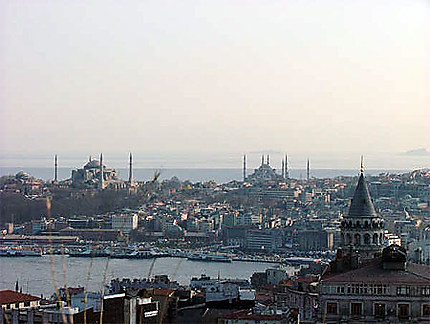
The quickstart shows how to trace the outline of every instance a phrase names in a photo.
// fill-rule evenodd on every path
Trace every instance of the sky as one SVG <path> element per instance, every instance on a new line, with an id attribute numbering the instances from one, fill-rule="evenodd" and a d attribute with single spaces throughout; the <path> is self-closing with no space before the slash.
<path id="1" fill-rule="evenodd" d="M 419 148 L 430 149 L 430 0 L 361 0 L 217 1 L 141 1 L 0 0 L 0 153 L 3 157 L 65 154 L 85 157 L 101 152 L 126 156 L 129 151 L 144 155 L 238 155 L 254 152 L 287 152 L 291 155 L 349 156 L 358 161 L 360 154 L 397 153 Z"/>

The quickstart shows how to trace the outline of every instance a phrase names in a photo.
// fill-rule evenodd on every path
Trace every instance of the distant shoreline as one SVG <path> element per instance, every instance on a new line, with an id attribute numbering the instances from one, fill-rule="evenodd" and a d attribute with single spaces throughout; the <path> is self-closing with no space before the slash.
<path id="1" fill-rule="evenodd" d="M 151 179 L 155 171 L 161 171 L 160 178 L 162 180 L 176 177 L 183 181 L 188 180 L 194 182 L 202 182 L 212 180 L 218 183 L 224 183 L 235 180 L 242 180 L 242 169 L 238 168 L 133 168 L 133 172 L 135 180 L 140 181 L 146 181 Z M 54 172 L 53 168 L 43 167 L 0 167 L 0 176 L 9 175 L 13 175 L 22 170 L 37 178 L 47 181 L 53 179 Z M 333 178 L 339 176 L 354 176 L 358 175 L 358 169 L 347 169 L 311 168 L 311 176 L 317 178 Z M 400 174 L 413 171 L 413 169 L 366 169 L 366 175 L 377 175 L 381 173 L 389 173 Z M 304 179 L 306 175 L 306 169 L 289 169 L 290 177 L 297 180 Z M 64 180 L 71 177 L 71 171 L 76 168 L 66 167 L 58 167 L 59 180 Z M 128 179 L 128 168 L 117 168 L 120 179 Z M 247 175 L 253 173 L 253 168 L 247 168 Z"/>

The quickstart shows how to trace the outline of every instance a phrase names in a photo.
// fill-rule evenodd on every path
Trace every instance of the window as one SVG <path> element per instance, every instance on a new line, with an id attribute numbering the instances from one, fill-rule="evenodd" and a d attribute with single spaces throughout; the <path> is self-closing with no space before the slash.
<path id="1" fill-rule="evenodd" d="M 425 317 L 430 317 L 430 304 L 424 304 L 422 307 L 422 316 Z"/>
<path id="2" fill-rule="evenodd" d="M 370 234 L 366 233 L 364 236 L 364 244 L 370 244 Z"/>
<path id="3" fill-rule="evenodd" d="M 407 319 L 409 316 L 409 304 L 398 304 L 398 317 L 401 319 Z"/>
<path id="4" fill-rule="evenodd" d="M 350 234 L 347 234 L 347 243 L 348 245 L 352 243 L 352 238 Z"/>
<path id="5" fill-rule="evenodd" d="M 29 307 L 30 306 L 30 302 L 29 301 L 25 301 L 27 302 L 24 302 L 24 307 Z"/>
<path id="6" fill-rule="evenodd" d="M 343 294 L 344 292 L 344 286 L 337 286 L 336 290 L 337 294 Z"/>
<path id="7" fill-rule="evenodd" d="M 374 313 L 375 317 L 384 317 L 385 315 L 385 304 L 381 303 L 375 303 L 374 306 Z"/>
<path id="8" fill-rule="evenodd" d="M 361 241 L 360 234 L 355 234 L 354 238 L 355 236 L 355 245 L 360 245 L 361 243 Z"/>
<path id="9" fill-rule="evenodd" d="M 361 316 L 362 314 L 362 303 L 351 303 L 351 315 L 354 316 Z"/>
<path id="10" fill-rule="evenodd" d="M 326 312 L 327 314 L 336 315 L 337 313 L 337 303 L 333 302 L 327 302 Z"/>
<path id="11" fill-rule="evenodd" d="M 404 296 L 410 295 L 410 287 L 406 286 L 398 286 L 396 289 L 396 291 L 397 295 Z"/>

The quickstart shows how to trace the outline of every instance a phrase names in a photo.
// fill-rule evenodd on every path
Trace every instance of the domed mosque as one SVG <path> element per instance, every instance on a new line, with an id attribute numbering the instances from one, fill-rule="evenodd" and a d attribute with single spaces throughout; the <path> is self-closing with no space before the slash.
<path id="1" fill-rule="evenodd" d="M 120 181 L 118 177 L 118 173 L 116 169 L 106 167 L 103 163 L 103 154 L 100 155 L 100 160 L 94 159 L 90 157 L 88 162 L 80 169 L 72 170 L 72 181 L 74 185 L 79 186 L 83 186 L 95 188 L 103 189 Z"/>

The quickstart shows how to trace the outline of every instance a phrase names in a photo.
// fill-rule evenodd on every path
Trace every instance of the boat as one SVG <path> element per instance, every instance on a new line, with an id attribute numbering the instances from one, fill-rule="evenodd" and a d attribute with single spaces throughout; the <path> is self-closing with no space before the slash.
<path id="1" fill-rule="evenodd" d="M 30 257 L 37 256 L 42 256 L 42 250 L 40 249 L 33 249 L 35 248 L 29 249 L 25 249 L 21 247 L 19 248 L 13 248 L 7 247 L 9 248 L 4 248 L 0 249 L 0 257 L 21 257 L 32 256 Z"/>
<path id="2" fill-rule="evenodd" d="M 69 256 L 72 257 L 92 257 L 93 255 L 93 251 L 89 249 L 82 249 L 84 250 L 79 249 L 77 250 L 70 250 L 69 252 Z"/>
<path id="3" fill-rule="evenodd" d="M 141 259 L 148 259 L 156 257 L 156 254 L 151 250 L 135 250 L 129 254 L 130 258 Z"/>
<path id="4" fill-rule="evenodd" d="M 232 262 L 232 258 L 228 255 L 227 254 L 215 253 L 206 253 L 202 252 L 200 253 L 191 253 L 187 254 L 187 259 L 193 261 L 218 262 Z"/>
<path id="5" fill-rule="evenodd" d="M 28 250 L 24 249 L 22 250 L 18 250 L 17 252 L 17 256 L 42 256 L 42 251 L 40 250 L 32 249 Z"/>

